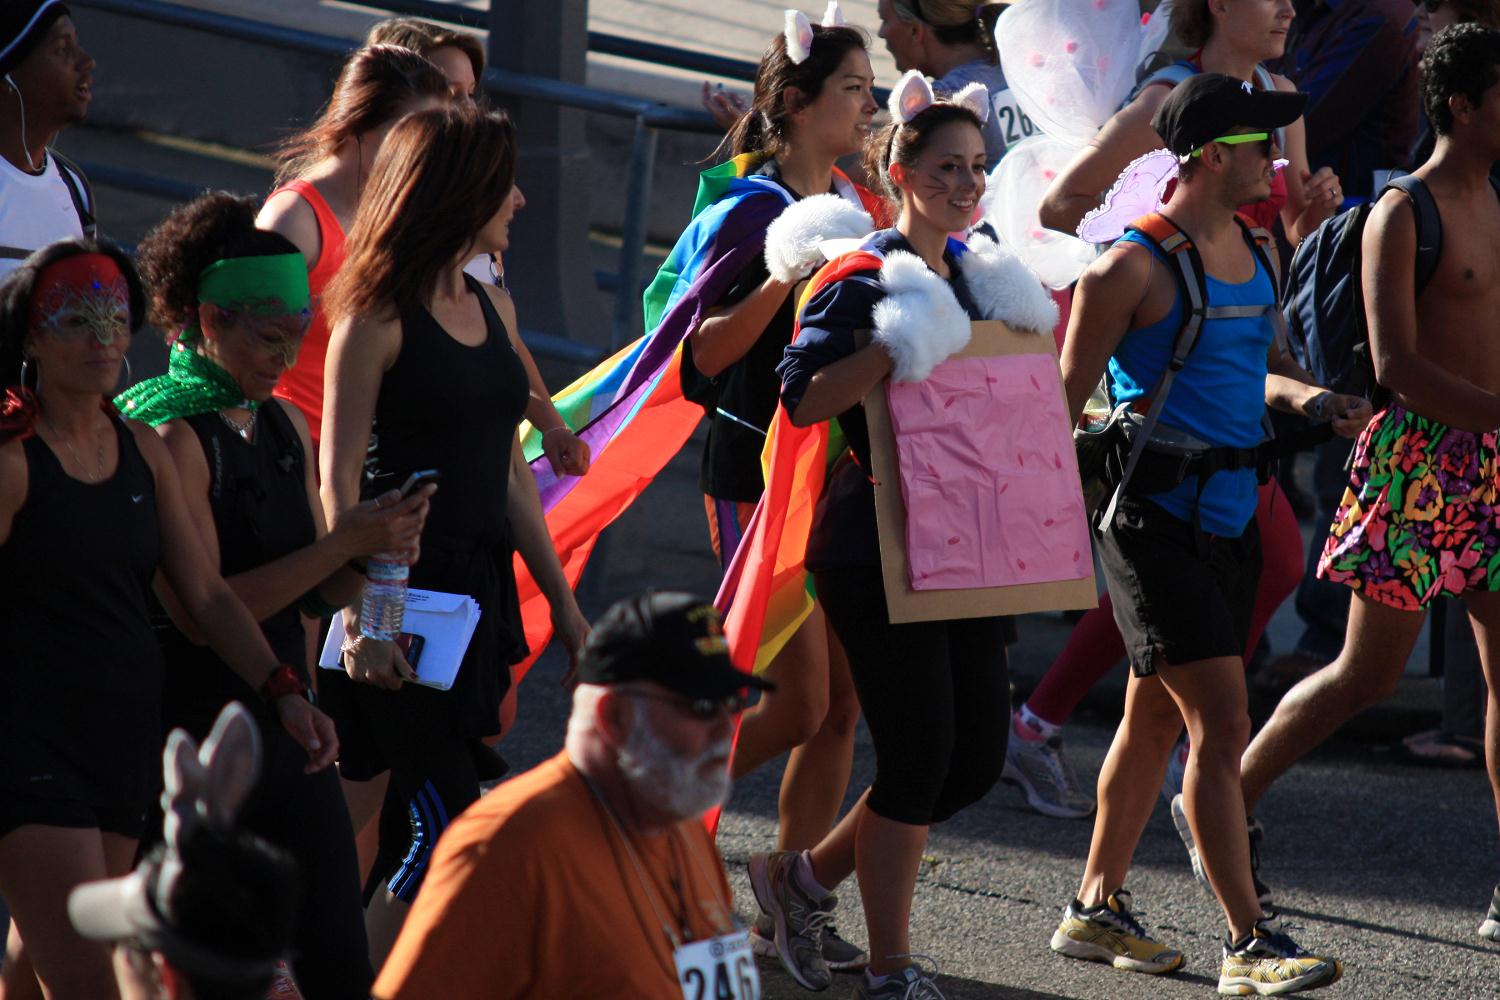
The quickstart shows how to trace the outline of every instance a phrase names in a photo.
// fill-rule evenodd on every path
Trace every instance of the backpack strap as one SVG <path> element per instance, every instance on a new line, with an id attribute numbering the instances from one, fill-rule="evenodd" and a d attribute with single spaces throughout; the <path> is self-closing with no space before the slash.
<path id="1" fill-rule="evenodd" d="M 1418 297 L 1436 272 L 1443 242 L 1443 227 L 1436 202 L 1427 186 L 1420 178 L 1412 175 L 1405 175 L 1391 179 L 1384 189 L 1376 196 L 1376 200 L 1388 190 L 1395 189 L 1405 196 L 1412 208 L 1415 220 L 1417 243 L 1414 290 Z"/>
<path id="2" fill-rule="evenodd" d="M 90 183 L 79 166 L 70 159 L 51 147 L 46 151 L 56 162 L 60 176 L 67 188 L 78 216 L 84 236 L 96 239 L 98 230 L 94 207 L 94 200 Z"/>
<path id="3" fill-rule="evenodd" d="M 1177 373 L 1184 367 L 1188 356 L 1196 345 L 1204 322 L 1209 316 L 1206 274 L 1200 254 L 1186 233 L 1164 213 L 1157 212 L 1144 217 L 1127 227 L 1127 232 L 1135 232 L 1149 240 L 1154 248 L 1173 265 L 1170 269 L 1176 279 L 1185 317 L 1174 342 L 1168 366 L 1151 391 L 1151 401 L 1143 424 L 1137 431 L 1119 481 L 1102 516 L 1101 524 L 1107 529 L 1112 522 L 1115 510 L 1159 420 Z"/>
<path id="4" fill-rule="evenodd" d="M 1274 236 L 1263 227 L 1253 225 L 1244 215 L 1236 213 L 1236 220 L 1259 265 L 1264 268 L 1272 282 L 1273 298 L 1271 317 L 1275 345 L 1280 355 L 1289 351 L 1289 336 L 1282 308 L 1282 278 L 1279 254 L 1275 248 Z M 1211 318 L 1228 318 L 1232 309 L 1228 312 L 1211 310 Z M 1237 307 L 1251 311 L 1234 313 L 1241 316 L 1256 315 L 1252 307 Z"/>

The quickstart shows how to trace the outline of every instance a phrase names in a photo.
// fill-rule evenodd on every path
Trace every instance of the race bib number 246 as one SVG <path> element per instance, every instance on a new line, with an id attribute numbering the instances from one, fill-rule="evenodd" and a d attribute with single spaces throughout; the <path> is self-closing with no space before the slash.
<path id="1" fill-rule="evenodd" d="M 747 932 L 742 930 L 728 935 L 683 945 L 674 954 L 684 1000 L 761 1000 L 759 977 Z"/>

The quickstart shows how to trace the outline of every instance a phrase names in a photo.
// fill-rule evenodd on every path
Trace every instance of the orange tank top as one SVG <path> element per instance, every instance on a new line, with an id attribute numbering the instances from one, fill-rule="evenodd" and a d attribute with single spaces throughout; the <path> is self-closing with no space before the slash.
<path id="1" fill-rule="evenodd" d="M 318 224 L 320 248 L 317 264 L 309 273 L 308 278 L 312 301 L 312 319 L 295 364 L 282 375 L 274 395 L 295 404 L 307 418 L 314 444 L 320 441 L 323 404 L 324 370 L 330 333 L 321 305 L 321 293 L 341 267 L 345 254 L 345 234 L 337 218 L 322 196 L 310 182 L 297 178 L 272 192 L 272 196 L 283 191 L 293 191 L 313 209 Z"/>

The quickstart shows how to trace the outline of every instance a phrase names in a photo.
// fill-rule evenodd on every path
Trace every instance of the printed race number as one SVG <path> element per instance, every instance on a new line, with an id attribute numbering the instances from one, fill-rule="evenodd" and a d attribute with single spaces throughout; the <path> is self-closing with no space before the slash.
<path id="1" fill-rule="evenodd" d="M 739 932 L 682 946 L 675 951 L 675 958 L 684 1000 L 760 1000 L 759 977 L 747 931 Z"/>
<path id="2" fill-rule="evenodd" d="M 997 123 L 1001 129 L 1007 147 L 1013 146 L 1026 138 L 1032 137 L 1037 131 L 1036 126 L 1020 109 L 1010 90 L 1006 89 L 993 95 L 992 102 Z"/>

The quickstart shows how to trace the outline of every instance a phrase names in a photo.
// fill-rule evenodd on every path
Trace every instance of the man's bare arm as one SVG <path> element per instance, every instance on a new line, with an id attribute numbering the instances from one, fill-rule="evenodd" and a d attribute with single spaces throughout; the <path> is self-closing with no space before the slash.
<path id="1" fill-rule="evenodd" d="M 1113 351 L 1130 328 L 1136 312 L 1146 293 L 1153 269 L 1151 251 L 1139 245 L 1124 244 L 1107 251 L 1087 268 L 1076 286 L 1071 313 L 1061 356 L 1061 368 L 1071 421 L 1076 424 L 1088 399 L 1097 386 Z"/>

